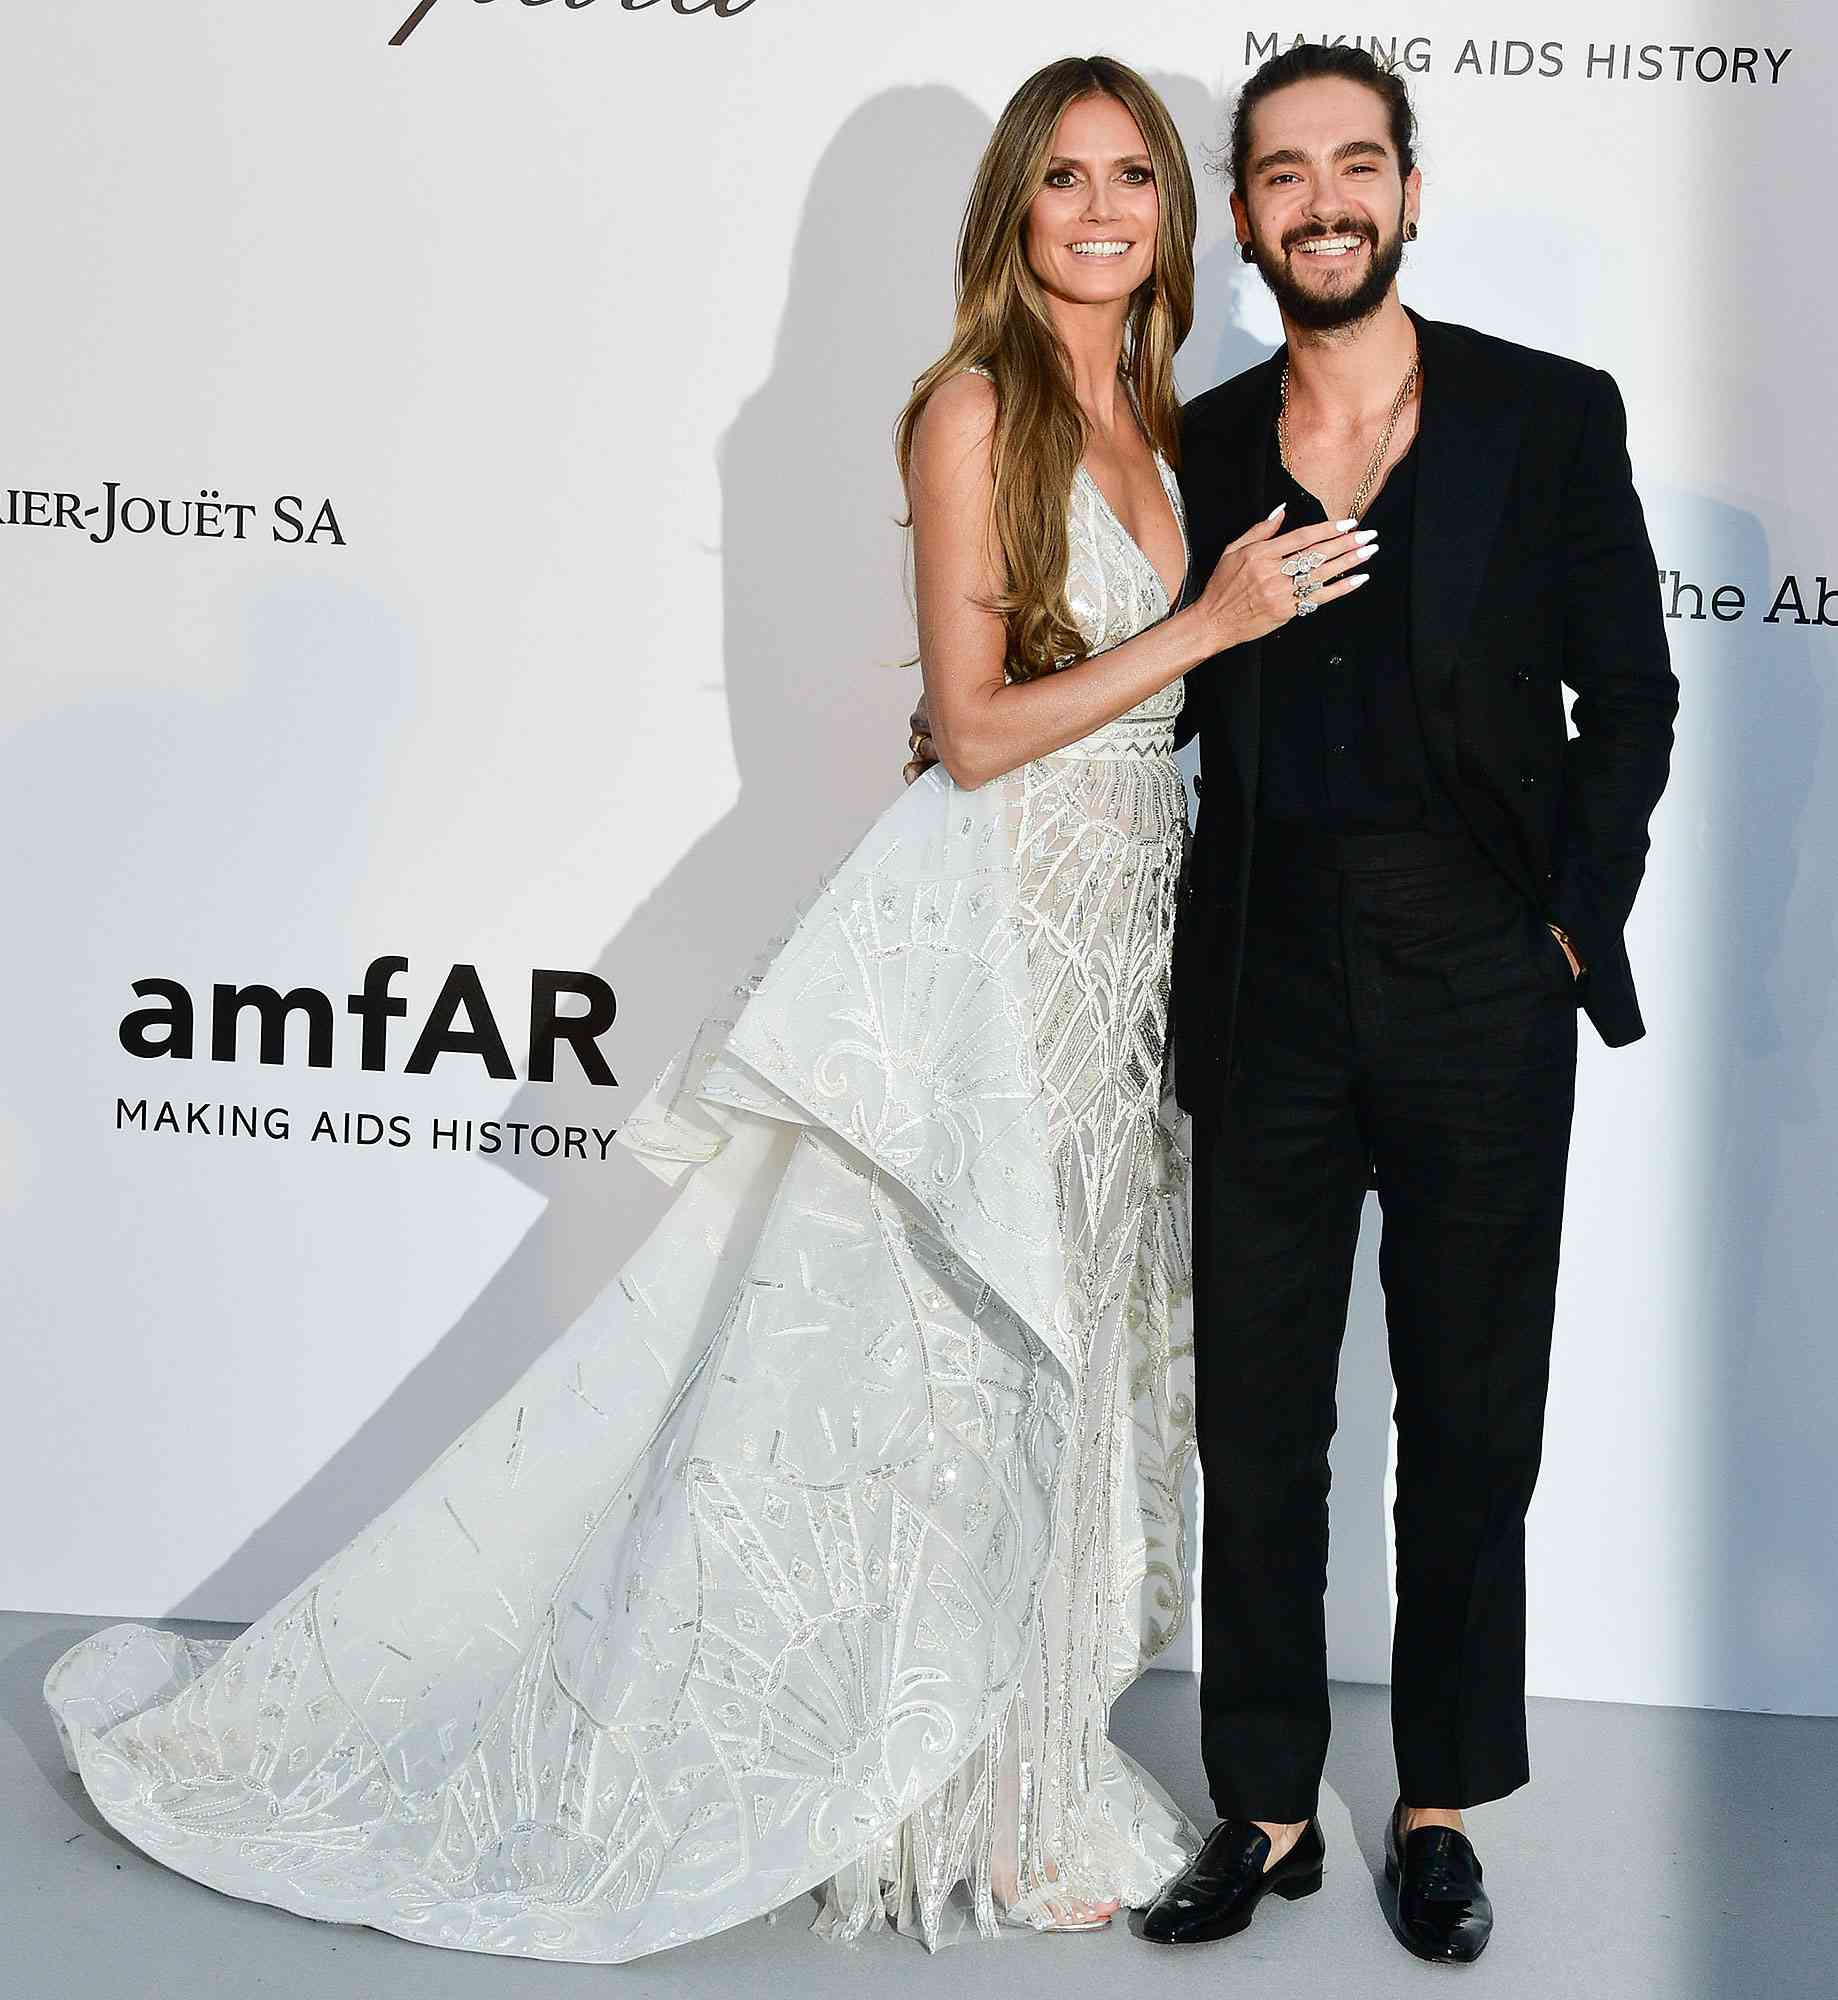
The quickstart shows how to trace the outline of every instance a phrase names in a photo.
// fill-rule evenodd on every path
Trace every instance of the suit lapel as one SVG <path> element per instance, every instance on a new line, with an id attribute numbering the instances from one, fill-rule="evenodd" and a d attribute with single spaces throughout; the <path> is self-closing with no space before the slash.
<path id="1" fill-rule="evenodd" d="M 1446 780 L 1455 774 L 1456 735 L 1453 688 L 1512 473 L 1520 418 L 1509 384 L 1492 382 L 1459 330 L 1410 313 L 1419 335 L 1423 380 L 1410 583 L 1410 657 L 1420 714 L 1430 750 Z"/>
<path id="2" fill-rule="evenodd" d="M 1213 492 L 1209 497 L 1220 530 L 1219 547 L 1243 534 L 1264 511 L 1264 478 L 1268 440 L 1275 421 L 1282 358 L 1280 351 L 1248 372 L 1232 418 L 1223 424 L 1209 455 Z M 1254 809 L 1257 792 L 1260 731 L 1261 640 L 1247 643 L 1227 668 L 1209 670 L 1207 694 L 1216 721 L 1229 746 L 1248 811 Z M 1196 590 L 1204 586 L 1205 576 L 1195 579 Z"/>

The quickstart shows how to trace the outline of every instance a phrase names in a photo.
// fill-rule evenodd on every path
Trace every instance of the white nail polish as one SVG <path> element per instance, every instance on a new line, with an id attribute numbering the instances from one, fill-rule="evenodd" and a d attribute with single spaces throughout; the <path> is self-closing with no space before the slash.
<path id="1" fill-rule="evenodd" d="M 1351 586 L 1360 585 L 1369 580 L 1370 573 L 1362 571 L 1351 575 L 1344 580 Z"/>
<path id="2" fill-rule="evenodd" d="M 1372 530 L 1360 530 L 1355 536 L 1356 541 L 1363 544 L 1368 544 L 1376 542 L 1378 535 L 1378 531 Z"/>
<path id="3" fill-rule="evenodd" d="M 1334 524 L 1336 531 L 1343 533 L 1350 531 L 1358 525 L 1357 517 L 1340 520 Z"/>
<path id="4" fill-rule="evenodd" d="M 1284 500 L 1278 503 L 1265 519 L 1273 520 L 1283 513 L 1287 504 Z"/>

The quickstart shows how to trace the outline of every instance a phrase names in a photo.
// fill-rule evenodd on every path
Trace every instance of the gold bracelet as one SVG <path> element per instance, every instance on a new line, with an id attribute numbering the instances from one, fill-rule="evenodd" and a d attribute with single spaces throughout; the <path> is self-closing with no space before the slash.
<path id="1" fill-rule="evenodd" d="M 1578 977 L 1586 969 L 1579 953 L 1576 949 L 1569 933 L 1564 928 L 1547 920 L 1547 927 L 1567 950 L 1578 968 Z"/>

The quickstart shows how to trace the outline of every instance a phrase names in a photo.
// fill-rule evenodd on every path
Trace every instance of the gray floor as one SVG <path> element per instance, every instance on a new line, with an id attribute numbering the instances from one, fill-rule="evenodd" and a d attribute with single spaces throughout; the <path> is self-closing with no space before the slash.
<path id="1" fill-rule="evenodd" d="M 1178 1949 L 1147 1946 L 1120 1920 L 1104 1933 L 1053 1937 L 1018 1932 L 929 1954 L 917 1942 L 884 1933 L 844 1947 L 808 1935 L 809 1901 L 699 1944 L 616 1968 L 551 1964 L 432 1949 L 355 1926 L 321 1924 L 217 1894 L 156 1864 L 104 1824 L 62 1762 L 40 1692 L 44 1672 L 63 1649 L 108 1620 L 0 1612 L 0 1775 L 10 1809 L 0 1819 L 0 1881 L 7 1891 L 5 2000 L 193 2000 L 196 1995 L 301 1996 L 303 2000 L 505 2000 L 601 1993 L 613 1982 L 647 1997 L 789 1991 L 818 2000 L 876 1984 L 883 1995 L 999 1992 L 1004 2000 L 1078 2000 L 1083 1993 L 1276 1995 L 1381 2000 L 1462 1982 L 1470 1992 L 1521 2000 L 1829 2000 L 1838 1987 L 1838 1721 L 1549 1701 L 1531 1704 L 1532 1787 L 1467 1815 L 1497 1908 L 1495 1940 L 1472 1969 L 1422 1966 L 1393 1941 L 1376 1898 L 1382 1821 L 1394 1795 L 1385 1690 L 1340 1683 L 1322 1813 L 1330 1851 L 1324 1891 L 1295 1905 L 1267 1900 L 1250 1930 L 1232 1941 Z M 1195 1681 L 1185 1673 L 1151 1672 L 1117 1706 L 1113 1732 L 1204 1824 L 1210 1824 L 1195 1754 Z M 235 1630 L 170 1620 L 172 1629 L 203 1633 Z"/>

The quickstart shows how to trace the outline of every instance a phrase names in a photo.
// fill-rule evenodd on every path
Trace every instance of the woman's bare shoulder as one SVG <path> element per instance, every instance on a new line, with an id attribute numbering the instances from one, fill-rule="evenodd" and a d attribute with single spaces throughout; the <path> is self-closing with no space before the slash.
<path id="1" fill-rule="evenodd" d="M 915 462 L 922 474 L 942 474 L 948 478 L 960 471 L 966 458 L 986 451 L 995 423 L 997 399 L 993 382 L 980 371 L 966 369 L 941 382 L 928 399 L 915 430 L 913 443 Z"/>

